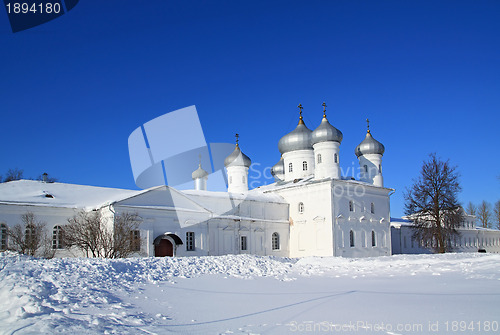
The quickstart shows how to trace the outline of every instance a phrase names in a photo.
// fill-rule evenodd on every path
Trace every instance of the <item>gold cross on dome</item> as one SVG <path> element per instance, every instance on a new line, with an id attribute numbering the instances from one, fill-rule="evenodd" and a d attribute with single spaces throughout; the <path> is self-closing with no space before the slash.
<path id="1" fill-rule="evenodd" d="M 235 135 L 236 141 L 236 145 L 238 145 L 239 139 L 239 135 L 237 132 Z"/>
<path id="2" fill-rule="evenodd" d="M 370 122 L 368 118 L 366 119 L 367 125 L 367 132 L 370 133 L 370 132 L 369 125 L 370 127 L 369 122 Z"/>
<path id="3" fill-rule="evenodd" d="M 324 113 L 323 117 L 327 118 L 326 117 L 326 108 L 327 106 L 325 102 L 324 101 L 322 105 L 324 109 L 323 111 Z"/>
<path id="4" fill-rule="evenodd" d="M 300 113 L 300 118 L 302 121 L 302 110 L 303 108 L 301 104 L 299 103 L 298 107 L 300 110 L 299 115 Z"/>

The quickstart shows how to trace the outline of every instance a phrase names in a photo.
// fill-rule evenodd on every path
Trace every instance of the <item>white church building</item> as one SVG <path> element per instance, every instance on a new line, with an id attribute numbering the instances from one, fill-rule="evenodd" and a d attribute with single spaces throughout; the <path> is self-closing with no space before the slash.
<path id="1" fill-rule="evenodd" d="M 45 221 L 57 256 L 82 256 L 74 250 L 65 250 L 61 240 L 61 232 L 68 220 L 79 211 L 98 211 L 111 220 L 120 213 L 129 212 L 137 213 L 141 219 L 140 230 L 135 233 L 143 240 L 136 256 L 190 256 L 235 254 L 244 253 L 292 257 L 317 256 L 369 257 L 391 255 L 390 213 L 390 195 L 395 191 L 383 185 L 382 162 L 385 147 L 373 137 L 368 127 L 364 140 L 353 150 L 359 161 L 360 173 L 359 180 L 341 175 L 339 156 L 343 133 L 328 122 L 325 110 L 320 123 L 314 130 L 310 130 L 303 121 L 301 108 L 298 124 L 295 129 L 281 138 L 277 146 L 282 156 L 272 169 L 275 183 L 248 190 L 248 171 L 252 161 L 242 151 L 237 141 L 234 150 L 225 160 L 228 188 L 227 192 L 207 191 L 208 174 L 200 164 L 192 174 L 194 189 L 181 191 L 169 186 L 159 186 L 139 191 L 27 180 L 21 180 L 0 184 L 0 249 L 7 249 L 9 245 L 7 229 L 20 222 L 20 215 L 32 211 L 40 221 Z"/>

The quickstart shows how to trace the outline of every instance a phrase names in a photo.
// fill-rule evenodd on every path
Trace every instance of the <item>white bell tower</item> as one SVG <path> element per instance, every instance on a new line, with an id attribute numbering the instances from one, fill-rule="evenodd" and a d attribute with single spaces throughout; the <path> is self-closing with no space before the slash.
<path id="1" fill-rule="evenodd" d="M 385 151 L 385 147 L 372 137 L 369 127 L 369 121 L 367 118 L 367 133 L 365 139 L 355 148 L 355 153 L 358 158 L 360 166 L 360 175 L 359 173 L 360 180 L 376 186 L 383 187 L 382 162 L 382 157 Z"/>
<path id="2" fill-rule="evenodd" d="M 224 164 L 226 168 L 227 172 L 228 180 L 228 192 L 237 193 L 244 193 L 248 192 L 248 170 L 251 164 L 250 158 L 241 152 L 238 142 L 239 142 L 239 136 L 240 135 L 236 134 L 236 145 L 234 151 L 225 159 Z"/>
<path id="3" fill-rule="evenodd" d="M 200 160 L 198 169 L 193 172 L 192 174 L 192 178 L 194 181 L 195 186 L 195 190 L 207 190 L 207 186 L 208 172 L 204 170 L 201 166 L 201 154 L 199 157 Z"/>

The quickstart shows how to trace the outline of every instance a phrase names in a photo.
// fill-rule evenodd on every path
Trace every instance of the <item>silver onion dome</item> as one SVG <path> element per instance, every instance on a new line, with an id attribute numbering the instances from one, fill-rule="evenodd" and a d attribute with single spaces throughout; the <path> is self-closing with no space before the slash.
<path id="1" fill-rule="evenodd" d="M 330 124 L 325 115 L 324 115 L 320 125 L 312 132 L 311 137 L 312 145 L 322 142 L 333 141 L 340 143 L 342 142 L 343 136 L 342 132 Z"/>
<path id="2" fill-rule="evenodd" d="M 202 168 L 200 163 L 198 169 L 193 172 L 192 175 L 192 179 L 194 180 L 203 178 L 208 176 L 208 172 L 203 169 Z"/>
<path id="3" fill-rule="evenodd" d="M 284 162 L 282 157 L 280 160 L 280 161 L 275 164 L 271 169 L 271 174 L 273 177 L 281 179 L 279 176 L 283 176 L 285 172 L 284 169 Z"/>
<path id="4" fill-rule="evenodd" d="M 224 161 L 224 164 L 227 168 L 229 165 L 236 166 L 241 166 L 250 167 L 251 163 L 251 162 L 250 158 L 243 153 L 241 151 L 238 144 L 236 144 L 236 146 L 234 150 L 230 155 L 226 157 Z"/>
<path id="5" fill-rule="evenodd" d="M 366 154 L 378 154 L 383 155 L 385 151 L 385 148 L 382 143 L 381 143 L 373 138 L 369 129 L 368 130 L 365 139 L 356 147 L 355 152 L 356 156 L 359 157 Z"/>
<path id="6" fill-rule="evenodd" d="M 302 119 L 301 115 L 299 122 L 296 128 L 291 132 L 284 136 L 280 139 L 278 144 L 278 148 L 281 154 L 297 150 L 303 150 L 312 149 L 311 139 L 311 135 L 312 131 L 308 129 Z"/>

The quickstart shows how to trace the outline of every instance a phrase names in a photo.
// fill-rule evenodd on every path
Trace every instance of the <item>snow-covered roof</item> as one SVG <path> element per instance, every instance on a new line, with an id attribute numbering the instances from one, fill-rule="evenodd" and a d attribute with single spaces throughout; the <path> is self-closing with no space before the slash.
<path id="1" fill-rule="evenodd" d="M 232 199 L 237 200 L 243 200 L 248 201 L 281 203 L 287 203 L 282 197 L 276 194 L 264 193 L 260 191 L 256 190 L 252 190 L 247 193 L 238 193 L 218 192 L 199 190 L 182 190 L 181 192 L 185 194 L 189 197 L 198 198 L 222 198 L 226 199 L 228 196 Z"/>
<path id="2" fill-rule="evenodd" d="M 376 189 L 384 189 L 394 191 L 394 189 L 385 187 L 378 187 L 362 181 L 351 179 L 334 179 L 330 178 L 320 179 L 315 179 L 314 176 L 310 176 L 303 179 L 284 181 L 275 182 L 271 184 L 261 186 L 256 189 L 262 192 L 267 192 L 274 191 L 287 188 L 308 185 L 320 183 L 327 181 L 334 181 L 337 183 L 343 183 L 356 185 L 360 185 L 368 187 L 372 187 Z"/>
<path id="3" fill-rule="evenodd" d="M 22 205 L 32 205 L 58 207 L 91 209 L 98 208 L 110 203 L 136 195 L 145 191 L 139 191 L 101 187 L 71 184 L 61 183 L 48 183 L 40 181 L 26 180 L 20 180 L 4 183 L 0 183 L 0 203 Z"/>
<path id="4" fill-rule="evenodd" d="M 4 183 L 0 183 L 0 204 L 27 205 L 55 207 L 70 208 L 79 208 L 87 210 L 99 208 L 113 203 L 125 201 L 125 204 L 140 195 L 145 195 L 162 189 L 162 187 L 155 187 L 145 190 L 130 190 L 71 184 L 61 183 L 48 183 L 40 181 L 26 180 L 20 180 Z M 264 194 L 259 190 L 252 190 L 245 194 L 194 190 L 175 191 L 193 202 L 212 212 L 216 212 L 220 211 L 221 204 L 225 204 L 224 199 L 232 201 L 243 202 L 252 201 L 266 203 L 287 203 L 282 197 L 277 194 L 268 193 Z"/>

